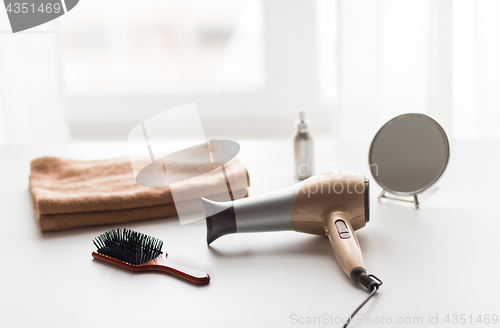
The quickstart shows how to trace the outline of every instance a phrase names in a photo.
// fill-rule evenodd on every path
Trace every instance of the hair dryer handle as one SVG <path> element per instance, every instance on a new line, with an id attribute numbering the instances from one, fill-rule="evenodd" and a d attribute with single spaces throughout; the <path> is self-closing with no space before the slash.
<path id="1" fill-rule="evenodd" d="M 364 264 L 359 244 L 353 228 L 347 216 L 342 213 L 333 213 L 327 218 L 326 223 L 329 237 L 333 250 L 338 261 L 346 274 L 354 280 L 359 282 L 359 278 L 356 273 L 355 275 L 357 277 L 351 276 L 355 268 L 362 268 L 364 272 Z"/>

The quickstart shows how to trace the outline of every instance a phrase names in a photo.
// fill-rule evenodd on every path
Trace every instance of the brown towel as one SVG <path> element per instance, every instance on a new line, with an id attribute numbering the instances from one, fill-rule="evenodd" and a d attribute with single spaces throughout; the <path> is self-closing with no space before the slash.
<path id="1" fill-rule="evenodd" d="M 130 160 L 126 158 L 98 161 L 81 161 L 46 157 L 33 160 L 31 164 L 30 190 L 36 217 L 42 231 L 62 230 L 86 226 L 136 221 L 173 216 L 177 214 L 170 187 L 144 187 L 137 184 L 135 180 Z M 236 199 L 245 196 L 249 182 L 246 169 L 236 157 L 225 165 L 226 173 L 229 181 L 244 181 L 235 186 L 231 185 L 230 195 Z M 203 180 L 202 186 L 194 179 L 183 181 L 176 184 L 188 195 L 194 187 L 215 199 L 225 190 L 221 188 L 220 177 L 215 174 L 207 174 Z M 188 166 L 179 165 L 180 170 L 193 169 Z M 186 198 L 185 202 L 191 201 Z"/>

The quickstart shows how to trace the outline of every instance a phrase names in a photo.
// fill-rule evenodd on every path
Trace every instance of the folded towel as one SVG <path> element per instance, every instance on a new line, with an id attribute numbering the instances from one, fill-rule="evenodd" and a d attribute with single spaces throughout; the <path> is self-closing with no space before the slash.
<path id="1" fill-rule="evenodd" d="M 165 187 L 143 187 L 136 183 L 131 164 L 130 159 L 126 158 L 97 161 L 81 161 L 47 157 L 33 160 L 31 164 L 30 191 L 37 220 L 42 231 L 62 230 L 86 226 L 136 221 L 173 216 L 177 214 L 172 193 L 169 186 Z M 175 183 L 178 189 L 185 190 L 187 195 L 192 194 L 194 198 L 199 197 L 200 193 L 214 199 L 222 197 L 226 183 L 221 184 L 220 175 L 213 171 L 204 175 L 201 187 L 199 179 L 191 179 Z M 237 184 L 229 186 L 230 195 L 235 199 L 244 197 L 249 183 L 248 175 L 246 170 L 239 160 L 235 158 L 224 165 L 229 181 L 241 181 Z M 191 170 L 196 168 L 179 164 L 179 170 Z M 182 202 L 189 202 L 193 200 L 186 199 Z"/>

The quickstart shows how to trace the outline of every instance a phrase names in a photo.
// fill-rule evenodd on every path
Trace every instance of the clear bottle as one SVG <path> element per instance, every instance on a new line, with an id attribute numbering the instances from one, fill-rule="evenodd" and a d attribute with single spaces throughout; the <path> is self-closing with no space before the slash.
<path id="1" fill-rule="evenodd" d="M 304 109 L 298 109 L 299 119 L 295 121 L 297 130 L 294 139 L 294 149 L 295 165 L 296 179 L 303 180 L 308 178 L 314 174 L 314 168 L 313 157 L 314 159 L 313 141 L 310 133 L 309 132 L 309 119 L 306 119 L 306 115 L 307 109 L 303 108 Z"/>

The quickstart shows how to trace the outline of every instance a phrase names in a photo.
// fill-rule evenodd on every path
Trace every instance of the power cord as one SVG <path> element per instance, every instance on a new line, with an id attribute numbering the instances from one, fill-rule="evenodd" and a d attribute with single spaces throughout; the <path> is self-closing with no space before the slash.
<path id="1" fill-rule="evenodd" d="M 368 275 L 365 277 L 375 278 L 379 282 L 376 282 L 370 285 L 371 289 L 370 293 L 363 303 L 361 303 L 351 315 L 343 327 L 343 328 L 347 328 L 349 324 L 352 320 L 353 318 L 358 312 L 374 295 L 378 290 L 380 286 L 381 284 L 382 286 L 382 281 L 373 275 Z M 362 284 L 365 285 L 367 284 Z"/>

